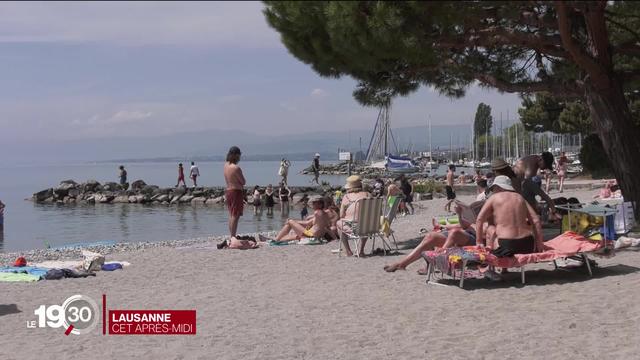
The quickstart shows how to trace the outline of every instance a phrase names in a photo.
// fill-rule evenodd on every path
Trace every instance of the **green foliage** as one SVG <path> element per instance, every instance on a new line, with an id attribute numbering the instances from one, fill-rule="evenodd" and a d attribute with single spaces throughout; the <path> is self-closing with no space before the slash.
<path id="1" fill-rule="evenodd" d="M 415 193 L 420 193 L 422 194 L 427 193 L 442 192 L 444 188 L 443 184 L 432 179 L 428 179 L 428 180 L 414 184 L 413 187 Z"/>
<path id="2" fill-rule="evenodd" d="M 474 121 L 474 133 L 478 135 L 486 135 L 487 133 L 491 134 L 491 130 L 493 123 L 493 119 L 491 113 L 491 108 L 488 104 L 480 103 L 477 108 Z"/>
<path id="3" fill-rule="evenodd" d="M 588 171 L 595 178 L 610 177 L 612 173 L 611 163 L 606 155 L 601 141 L 597 135 L 591 134 L 583 139 L 582 148 L 579 157 L 584 170 Z"/>
<path id="4" fill-rule="evenodd" d="M 546 131 L 551 131 L 557 133 L 568 133 L 572 134 L 583 133 L 588 134 L 593 132 L 593 126 L 588 107 L 582 100 L 568 101 L 564 101 L 547 93 L 539 93 L 534 96 L 523 96 L 522 106 L 518 110 L 521 120 L 524 125 L 526 130 L 539 132 Z M 627 98 L 633 118 L 636 124 L 640 126 L 640 99 L 634 99 L 634 95 L 638 92 L 628 92 Z"/>

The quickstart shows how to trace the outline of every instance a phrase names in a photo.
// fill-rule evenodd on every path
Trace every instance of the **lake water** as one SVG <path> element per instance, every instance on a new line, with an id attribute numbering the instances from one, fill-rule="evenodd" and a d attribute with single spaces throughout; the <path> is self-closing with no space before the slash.
<path id="1" fill-rule="evenodd" d="M 91 164 L 0 167 L 0 199 L 6 204 L 4 232 L 0 232 L 0 251 L 12 251 L 45 247 L 46 242 L 52 247 L 70 244 L 104 241 L 128 242 L 173 240 L 227 234 L 227 210 L 221 206 L 171 206 L 128 204 L 65 205 L 47 204 L 37 204 L 24 200 L 37 191 L 58 185 L 61 180 L 72 179 L 78 182 L 94 179 L 102 183 L 109 181 L 118 181 L 118 164 Z M 174 163 L 125 163 L 129 182 L 142 178 L 146 183 L 167 187 L 175 185 L 177 169 Z M 279 162 L 265 161 L 249 161 L 240 163 L 249 186 L 258 185 L 277 184 L 279 178 L 277 174 Z M 239 233 L 278 230 L 282 224 L 282 215 L 276 206 L 274 215 L 268 218 L 265 213 L 254 217 L 252 207 L 247 207 L 239 225 Z M 198 162 L 201 173 L 200 186 L 224 186 L 222 172 L 223 162 Z M 298 173 L 311 162 L 292 162 L 288 183 L 292 186 L 309 185 L 311 177 Z M 336 185 L 344 184 L 346 175 L 336 176 L 321 176 L 321 180 Z M 299 217 L 299 211 L 291 209 L 290 217 Z M 447 167 L 440 166 L 438 174 Z"/>

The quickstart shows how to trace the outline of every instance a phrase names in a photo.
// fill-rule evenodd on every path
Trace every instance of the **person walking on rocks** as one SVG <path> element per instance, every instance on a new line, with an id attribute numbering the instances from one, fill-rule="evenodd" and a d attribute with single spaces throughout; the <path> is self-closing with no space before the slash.
<path id="1" fill-rule="evenodd" d="M 236 238 L 239 219 L 243 215 L 244 201 L 244 187 L 246 182 L 241 169 L 238 165 L 241 157 L 241 152 L 238 147 L 232 146 L 228 152 L 224 166 L 223 172 L 226 184 L 225 199 L 229 214 L 229 223 L 230 239 L 228 247 L 232 249 L 250 249 L 258 247 L 256 242 Z"/>
<path id="2" fill-rule="evenodd" d="M 127 183 L 127 172 L 122 164 L 119 167 L 119 181 L 120 185 L 125 186 Z M 126 191 L 126 186 L 125 189 Z"/>
<path id="3" fill-rule="evenodd" d="M 0 232 L 4 230 L 4 213 L 5 205 L 1 200 L 0 202 Z"/>
<path id="4" fill-rule="evenodd" d="M 191 162 L 190 173 L 190 177 L 193 183 L 194 188 L 197 187 L 197 177 L 201 176 L 200 175 L 199 169 L 198 166 L 197 167 L 193 161 Z"/>
<path id="5" fill-rule="evenodd" d="M 179 187 L 179 186 L 182 181 L 183 186 L 187 187 L 186 186 L 184 172 L 183 164 L 179 162 L 178 167 L 178 179 L 177 183 L 176 188 Z"/>
<path id="6" fill-rule="evenodd" d="M 281 182 L 287 186 L 288 169 L 289 171 L 290 163 L 288 159 L 282 158 L 279 169 L 278 174 L 281 178 Z"/>
<path id="7" fill-rule="evenodd" d="M 312 165 L 312 170 L 314 175 L 314 179 L 310 182 L 315 182 L 318 186 L 319 184 L 319 174 L 320 166 L 319 162 L 320 154 L 318 153 L 316 153 L 313 160 Z"/>

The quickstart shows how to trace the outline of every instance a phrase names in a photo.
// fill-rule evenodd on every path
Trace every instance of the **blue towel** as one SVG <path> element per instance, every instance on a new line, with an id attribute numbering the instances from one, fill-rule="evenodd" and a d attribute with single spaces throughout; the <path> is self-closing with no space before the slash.
<path id="1" fill-rule="evenodd" d="M 0 272 L 20 273 L 24 273 L 36 276 L 38 276 L 41 278 L 51 269 L 47 268 L 44 268 L 29 266 L 20 267 L 10 266 L 6 266 L 4 267 L 0 267 Z"/>

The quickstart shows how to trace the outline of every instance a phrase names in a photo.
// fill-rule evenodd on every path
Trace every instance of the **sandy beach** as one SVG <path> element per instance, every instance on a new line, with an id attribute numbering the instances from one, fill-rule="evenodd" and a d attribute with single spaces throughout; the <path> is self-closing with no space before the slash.
<path id="1" fill-rule="evenodd" d="M 395 273 L 384 273 L 382 265 L 397 260 L 400 255 L 357 258 L 338 257 L 330 252 L 338 245 L 264 247 L 247 251 L 217 250 L 212 240 L 176 247 L 156 247 L 108 255 L 106 260 L 124 260 L 133 264 L 124 270 L 98 273 L 96 277 L 31 283 L 0 283 L 0 359 L 104 357 L 122 359 L 437 359 L 539 359 L 634 358 L 640 349 L 636 337 L 640 315 L 638 300 L 640 293 L 640 258 L 635 251 L 621 252 L 609 259 L 596 258 L 598 265 L 591 279 L 583 270 L 557 271 L 548 263 L 531 266 L 527 274 L 527 286 L 520 286 L 517 273 L 502 283 L 490 283 L 485 279 L 469 280 L 464 288 L 425 285 L 425 277 L 415 273 L 423 261 Z M 73 294 L 83 294 L 98 300 L 107 295 L 109 309 L 195 309 L 197 313 L 197 334 L 193 336 L 103 336 L 99 327 L 88 335 L 64 336 L 62 329 L 26 329 L 25 322 L 35 319 L 33 311 L 41 304 L 59 304 Z M 399 218 L 394 225 L 403 256 L 417 243 L 419 229 L 427 226 L 434 215 L 443 213 L 444 199 L 417 202 L 416 214 Z M 594 191 L 572 191 L 563 194 L 589 201 Z M 469 203 L 471 195 L 460 198 Z"/>

